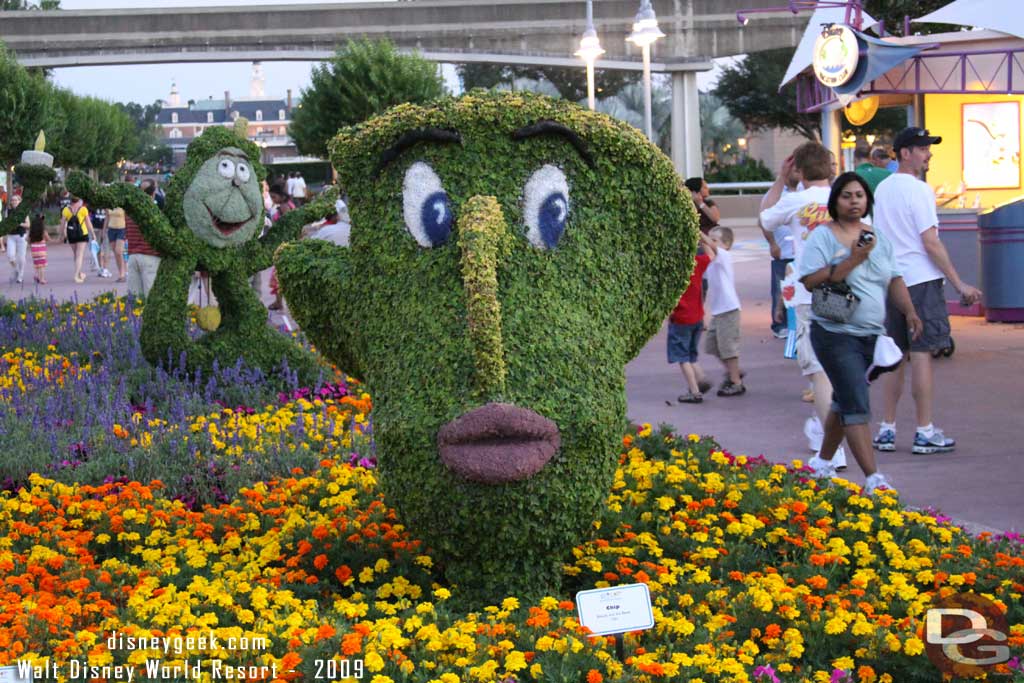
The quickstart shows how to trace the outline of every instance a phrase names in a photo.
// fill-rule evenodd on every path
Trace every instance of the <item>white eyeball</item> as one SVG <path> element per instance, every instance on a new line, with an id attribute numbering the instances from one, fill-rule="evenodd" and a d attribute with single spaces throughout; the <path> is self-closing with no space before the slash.
<path id="1" fill-rule="evenodd" d="M 237 165 L 236 174 L 239 180 L 244 183 L 250 179 L 250 169 L 248 165 L 244 162 L 239 162 Z"/>
<path id="2" fill-rule="evenodd" d="M 403 211 L 406 227 L 419 245 L 426 248 L 438 246 L 446 242 L 450 235 L 454 217 L 450 200 L 437 175 L 429 165 L 423 162 L 414 162 L 406 172 L 403 183 Z"/>
<path id="3" fill-rule="evenodd" d="M 525 185 L 524 194 L 524 218 L 527 228 L 526 238 L 536 247 L 543 249 L 555 249 L 563 233 L 569 216 L 570 209 L 568 184 L 562 170 L 550 164 L 542 167 L 533 173 Z"/>
<path id="4" fill-rule="evenodd" d="M 233 178 L 235 174 L 235 163 L 228 159 L 221 159 L 218 165 L 218 173 L 223 177 L 229 179 Z"/>

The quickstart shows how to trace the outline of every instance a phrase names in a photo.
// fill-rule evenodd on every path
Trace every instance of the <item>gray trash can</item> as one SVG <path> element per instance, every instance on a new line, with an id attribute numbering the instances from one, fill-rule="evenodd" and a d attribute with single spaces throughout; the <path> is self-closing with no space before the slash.
<path id="1" fill-rule="evenodd" d="M 1024 197 L 979 213 L 978 219 L 981 263 L 981 287 L 987 321 L 1010 322 L 1024 322 Z"/>
<path id="2" fill-rule="evenodd" d="M 979 247 L 979 230 L 977 209 L 939 209 L 938 214 L 938 227 L 942 242 L 946 248 L 952 264 L 963 281 L 981 287 L 979 269 L 980 260 Z M 959 294 L 947 280 L 944 285 L 944 295 L 949 315 L 982 316 L 981 305 L 962 306 Z"/>

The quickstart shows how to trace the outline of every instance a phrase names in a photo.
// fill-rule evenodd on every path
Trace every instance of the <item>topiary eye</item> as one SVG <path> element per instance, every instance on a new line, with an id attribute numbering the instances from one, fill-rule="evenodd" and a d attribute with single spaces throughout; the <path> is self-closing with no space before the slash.
<path id="1" fill-rule="evenodd" d="M 447 193 L 443 188 L 440 179 L 430 166 L 423 162 L 415 162 L 406 172 L 403 184 L 403 208 L 406 227 L 419 245 L 426 248 L 438 246 L 446 242 L 450 235 L 453 222 L 452 206 Z"/>
<path id="2" fill-rule="evenodd" d="M 524 194 L 524 218 L 527 228 L 526 238 L 535 246 L 544 249 L 554 249 L 562 236 L 569 214 L 569 191 L 566 179 L 562 170 L 552 165 L 546 165 L 533 173 L 525 185 Z"/>
<path id="3" fill-rule="evenodd" d="M 234 177 L 235 173 L 235 163 L 228 159 L 221 159 L 218 165 L 218 172 L 222 177 L 230 179 Z"/>
<path id="4" fill-rule="evenodd" d="M 240 181 L 244 183 L 250 179 L 250 174 L 251 174 L 249 166 L 243 162 L 239 162 L 237 166 L 237 176 Z"/>

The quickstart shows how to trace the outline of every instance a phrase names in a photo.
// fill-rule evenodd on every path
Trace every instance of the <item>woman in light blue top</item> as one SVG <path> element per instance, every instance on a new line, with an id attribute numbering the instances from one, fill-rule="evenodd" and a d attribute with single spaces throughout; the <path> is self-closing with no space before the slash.
<path id="1" fill-rule="evenodd" d="M 825 425 L 825 435 L 820 453 L 807 463 L 818 477 L 832 477 L 836 472 L 831 460 L 844 435 L 866 478 L 865 495 L 890 487 L 876 465 L 869 424 L 870 413 L 867 371 L 872 362 L 877 337 L 885 333 L 885 314 L 887 297 L 906 317 L 910 331 L 915 338 L 920 335 L 922 324 L 915 311 L 903 279 L 897 271 L 892 244 L 861 220 L 872 212 L 873 196 L 866 182 L 857 173 L 847 172 L 838 177 L 832 186 L 827 208 L 833 221 L 813 230 L 803 250 L 799 276 L 808 291 L 825 283 L 845 281 L 861 302 L 848 323 L 837 323 L 812 314 L 811 344 L 833 387 L 833 400 Z"/>

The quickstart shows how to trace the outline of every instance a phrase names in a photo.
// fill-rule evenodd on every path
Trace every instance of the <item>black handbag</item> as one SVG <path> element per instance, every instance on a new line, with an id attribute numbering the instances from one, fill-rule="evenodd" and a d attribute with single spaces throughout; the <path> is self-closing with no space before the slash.
<path id="1" fill-rule="evenodd" d="M 811 310 L 817 316 L 838 323 L 846 323 L 851 320 L 860 303 L 860 298 L 854 294 L 849 286 L 845 281 L 837 282 L 826 282 L 812 289 L 812 299 Z"/>

